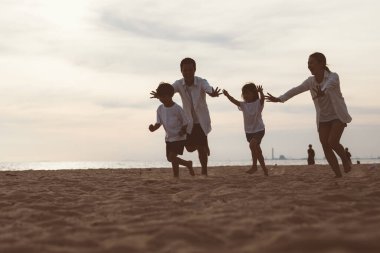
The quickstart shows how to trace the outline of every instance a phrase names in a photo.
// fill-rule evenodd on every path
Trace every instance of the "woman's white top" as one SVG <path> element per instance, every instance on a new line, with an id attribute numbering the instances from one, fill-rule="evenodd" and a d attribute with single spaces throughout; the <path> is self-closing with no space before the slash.
<path id="1" fill-rule="evenodd" d="M 328 122 L 333 120 L 338 119 L 338 117 L 332 104 L 331 100 L 329 96 L 323 96 L 318 99 L 317 100 L 318 103 L 320 108 L 320 113 L 319 122 Z"/>
<path id="2" fill-rule="evenodd" d="M 315 90 L 319 84 L 323 92 L 325 92 L 325 96 L 313 100 L 315 105 L 316 113 L 316 118 L 317 126 L 319 126 L 319 122 L 329 121 L 329 118 L 338 119 L 344 123 L 349 123 L 352 119 L 348 112 L 346 104 L 341 92 L 340 87 L 340 83 L 338 74 L 336 73 L 325 71 L 323 81 L 318 84 L 314 76 L 311 76 L 307 79 L 300 85 L 291 89 L 278 98 L 283 102 L 287 101 L 294 96 L 309 90 L 311 94 L 312 98 L 316 96 Z"/>

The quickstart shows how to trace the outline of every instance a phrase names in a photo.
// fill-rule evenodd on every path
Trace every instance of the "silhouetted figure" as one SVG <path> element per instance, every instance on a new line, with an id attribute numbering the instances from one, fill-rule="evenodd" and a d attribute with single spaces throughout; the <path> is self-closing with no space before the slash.
<path id="1" fill-rule="evenodd" d="M 252 159 L 252 167 L 246 172 L 251 175 L 257 171 L 257 162 L 258 160 L 263 170 L 265 176 L 268 176 L 268 171 L 266 167 L 264 159 L 260 145 L 263 138 L 265 134 L 265 127 L 262 118 L 262 113 L 264 106 L 264 98 L 263 89 L 261 85 L 257 86 L 253 83 L 248 83 L 242 87 L 242 96 L 244 101 L 239 101 L 234 98 L 225 90 L 223 90 L 223 94 L 234 104 L 243 112 L 244 123 L 244 127 L 247 141 L 249 142 L 249 146 L 251 151 Z"/>
<path id="2" fill-rule="evenodd" d="M 326 64 L 326 57 L 321 53 L 316 53 L 310 54 L 308 61 L 308 67 L 312 75 L 308 78 L 300 85 L 291 89 L 279 97 L 275 97 L 268 92 L 266 98 L 270 102 L 284 102 L 299 94 L 309 90 L 313 99 L 316 110 L 316 119 L 320 141 L 326 158 L 337 178 L 342 177 L 341 172 L 337 158 L 334 152 L 341 158 L 345 172 L 348 173 L 351 169 L 351 165 L 345 153 L 344 147 L 341 145 L 340 140 L 344 130 L 347 125 L 352 119 L 348 112 L 345 102 L 340 89 L 340 83 L 338 74 L 330 71 Z"/>
<path id="3" fill-rule="evenodd" d="M 315 163 L 315 153 L 313 149 L 312 150 L 312 146 L 313 145 L 309 144 L 309 149 L 307 150 L 308 154 L 308 158 L 307 159 L 308 165 L 314 165 Z"/>
<path id="4" fill-rule="evenodd" d="M 175 93 L 178 92 L 182 100 L 183 108 L 186 116 L 189 121 L 187 132 L 188 134 L 185 146 L 188 152 L 193 152 L 197 150 L 202 169 L 202 175 L 207 175 L 207 171 L 208 157 L 210 154 L 207 135 L 211 132 L 211 121 L 208 108 L 206 101 L 206 94 L 212 97 L 217 97 L 221 94 L 220 89 L 211 87 L 206 79 L 195 76 L 196 66 L 196 62 L 190 58 L 185 58 L 180 62 L 180 67 L 183 78 L 176 81 L 172 84 Z M 152 91 L 153 98 L 157 97 L 156 91 Z"/>
<path id="5" fill-rule="evenodd" d="M 348 149 L 349 148 L 345 148 L 345 152 L 348 159 L 351 164 L 352 164 L 351 155 L 351 154 Z"/>
<path id="6" fill-rule="evenodd" d="M 188 121 L 182 108 L 172 100 L 174 93 L 174 89 L 171 84 L 165 83 L 161 83 L 156 90 L 156 96 L 162 104 L 158 107 L 157 112 L 157 120 L 155 124 L 149 125 L 149 130 L 152 132 L 156 131 L 162 124 L 166 132 L 165 140 L 166 142 L 166 152 L 167 160 L 172 163 L 173 174 L 175 178 L 179 177 L 179 165 L 187 166 L 191 175 L 194 176 L 194 171 L 192 165 L 192 161 L 186 161 L 176 156 L 184 154 L 183 153 L 186 140 L 186 132 Z"/>

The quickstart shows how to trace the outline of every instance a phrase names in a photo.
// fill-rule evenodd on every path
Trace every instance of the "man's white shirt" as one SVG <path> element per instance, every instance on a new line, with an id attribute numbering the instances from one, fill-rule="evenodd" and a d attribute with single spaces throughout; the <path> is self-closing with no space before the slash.
<path id="1" fill-rule="evenodd" d="M 187 87 L 183 78 L 174 82 L 173 84 L 174 90 L 180 94 L 182 101 L 185 114 L 189 121 L 189 124 L 187 130 L 188 133 L 191 133 L 194 122 L 194 118 L 198 121 L 201 126 L 202 129 L 206 135 L 211 131 L 211 121 L 208 108 L 206 101 L 206 93 L 212 93 L 212 88 L 209 84 L 206 79 L 195 76 L 194 79 L 194 83 L 191 87 Z M 197 117 L 193 117 L 194 112 Z"/>

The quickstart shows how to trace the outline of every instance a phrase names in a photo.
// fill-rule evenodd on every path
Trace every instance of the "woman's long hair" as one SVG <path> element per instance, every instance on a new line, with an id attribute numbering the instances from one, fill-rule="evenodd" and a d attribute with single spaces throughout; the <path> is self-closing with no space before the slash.
<path id="1" fill-rule="evenodd" d="M 324 65 L 325 70 L 329 72 L 331 72 L 329 68 L 327 66 L 327 61 L 325 55 L 319 52 L 314 52 L 316 53 L 311 54 L 309 57 L 313 58 L 321 64 Z"/>

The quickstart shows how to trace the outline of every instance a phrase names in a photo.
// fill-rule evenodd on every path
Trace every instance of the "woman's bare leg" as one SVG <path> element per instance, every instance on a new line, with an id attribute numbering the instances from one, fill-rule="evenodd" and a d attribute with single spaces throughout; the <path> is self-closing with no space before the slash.
<path id="1" fill-rule="evenodd" d="M 338 161 L 334 153 L 332 148 L 329 143 L 329 139 L 331 130 L 332 127 L 330 125 L 326 125 L 320 124 L 318 131 L 319 133 L 319 138 L 326 158 L 329 164 L 337 177 L 342 177 L 341 171 L 340 170 Z"/>
<path id="2" fill-rule="evenodd" d="M 347 174 L 351 169 L 351 165 L 348 158 L 347 159 L 346 153 L 343 146 L 341 145 L 340 140 L 342 135 L 345 128 L 345 124 L 340 121 L 336 121 L 332 123 L 332 124 L 329 136 L 328 142 L 330 146 L 340 158 L 341 158 L 344 169 L 344 170 Z"/>

